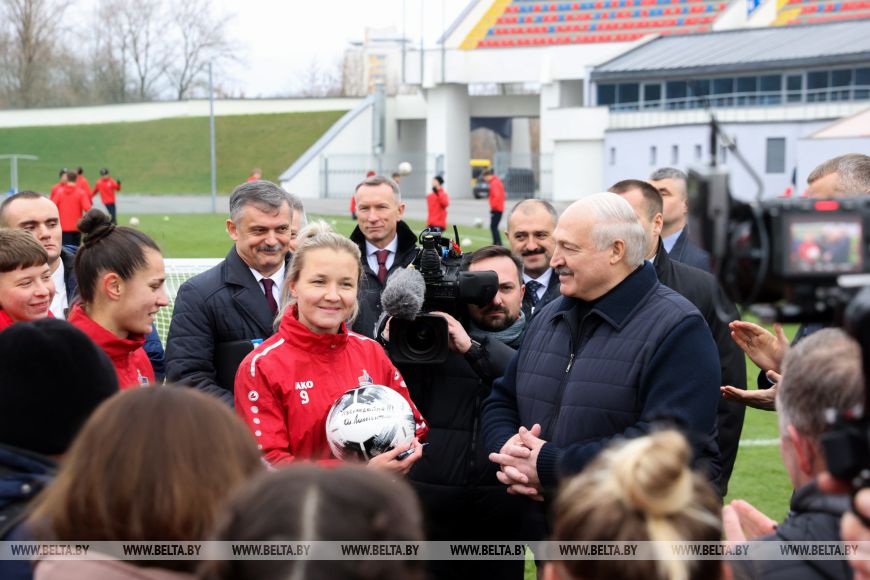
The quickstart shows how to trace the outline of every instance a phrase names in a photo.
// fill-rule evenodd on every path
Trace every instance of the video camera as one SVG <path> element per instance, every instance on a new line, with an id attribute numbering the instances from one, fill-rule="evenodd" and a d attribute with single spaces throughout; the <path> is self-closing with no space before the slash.
<path id="1" fill-rule="evenodd" d="M 763 318 L 786 322 L 838 322 L 842 319 L 843 309 L 859 288 L 870 283 L 870 245 L 870 197 L 831 199 L 790 198 L 747 202 L 736 200 L 730 195 L 726 173 L 713 168 L 690 169 L 687 187 L 690 212 L 689 239 L 711 253 L 717 275 L 727 295 L 735 302 L 754 311 Z"/>
<path id="2" fill-rule="evenodd" d="M 397 363 L 441 363 L 447 360 L 449 340 L 447 320 L 441 316 L 426 314 L 433 311 L 445 312 L 459 319 L 463 319 L 465 306 L 469 304 L 484 306 L 490 303 L 498 292 L 498 275 L 492 271 L 478 272 L 462 271 L 462 251 L 454 241 L 442 236 L 441 232 L 426 229 L 419 236 L 420 248 L 412 264 L 421 274 L 425 283 L 425 295 L 422 305 L 422 313 L 409 318 L 395 316 L 390 323 L 390 351 L 392 360 Z M 458 240 L 458 232 L 454 225 L 454 235 Z"/>

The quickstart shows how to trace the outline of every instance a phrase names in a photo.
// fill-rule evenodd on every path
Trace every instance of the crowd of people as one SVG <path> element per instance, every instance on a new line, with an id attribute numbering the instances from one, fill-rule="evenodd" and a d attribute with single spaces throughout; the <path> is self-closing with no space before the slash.
<path id="1" fill-rule="evenodd" d="M 521 200 L 506 213 L 506 248 L 498 242 L 463 256 L 463 271 L 495 273 L 498 283 L 491 301 L 429 313 L 444 318 L 449 349 L 446 361 L 423 364 L 398 359 L 380 296 L 417 255 L 417 237 L 403 219 L 405 206 L 396 180 L 368 175 L 354 191 L 355 230 L 346 238 L 321 221 L 306 225 L 302 201 L 271 182 L 252 178 L 232 191 L 227 228 L 233 244 L 222 263 L 184 283 L 177 294 L 165 350 L 154 337 L 154 315 L 168 304 L 162 251 L 150 237 L 85 204 L 68 175 L 62 193 L 21 192 L 0 204 L 0 540 L 254 541 L 297 540 L 609 541 L 841 540 L 840 519 L 849 508 L 849 496 L 823 492 L 825 409 L 848 410 L 864 398 L 860 347 L 842 331 L 805 324 L 794 343 L 740 318 L 710 270 L 709 255 L 688 240 L 686 175 L 666 167 L 643 179 L 625 179 L 603 192 L 578 199 L 560 214 L 544 199 Z M 0 578 L 523 578 L 523 560 L 366 561 L 103 561 L 0 561 Z M 414 415 L 414 438 L 360 465 L 343 464 L 330 452 L 324 423 L 332 403 L 348 389 L 380 384 L 405 398 Z M 746 404 L 778 412 L 782 457 L 795 489 L 788 519 L 778 524 L 744 501 L 721 506 L 735 462 Z M 663 556 L 654 563 L 619 559 L 538 562 L 547 579 L 611 578 L 850 577 L 843 561 L 732 565 L 713 560 L 672 561 Z M 811 175 L 812 196 L 870 195 L 870 157 L 855 154 L 836 158 Z M 435 177 L 428 200 L 430 229 L 447 228 L 445 180 Z M 490 178 L 493 237 L 498 236 L 505 198 Z M 80 197 L 74 232 L 64 224 L 62 195 Z M 762 369 L 757 390 L 747 390 L 744 353 Z M 845 519 L 845 537 L 870 535 L 857 520 Z M 75 232 L 77 249 L 64 244 Z"/>

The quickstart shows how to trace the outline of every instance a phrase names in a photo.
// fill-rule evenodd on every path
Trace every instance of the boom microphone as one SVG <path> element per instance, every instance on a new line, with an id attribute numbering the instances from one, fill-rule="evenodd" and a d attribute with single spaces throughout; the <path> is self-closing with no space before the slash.
<path id="1" fill-rule="evenodd" d="M 399 319 L 414 320 L 420 312 L 424 303 L 426 287 L 425 281 L 421 273 L 413 268 L 403 268 L 391 274 L 381 295 L 381 303 L 385 314 Z"/>

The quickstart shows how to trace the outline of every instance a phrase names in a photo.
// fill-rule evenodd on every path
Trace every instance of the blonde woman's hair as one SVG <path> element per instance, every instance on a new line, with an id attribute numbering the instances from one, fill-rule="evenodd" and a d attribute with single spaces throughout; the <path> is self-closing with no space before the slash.
<path id="1" fill-rule="evenodd" d="M 567 482 L 560 491 L 555 506 L 556 520 L 554 530 L 554 541 L 720 541 L 722 536 L 721 507 L 718 497 L 704 477 L 690 469 L 688 464 L 691 454 L 689 444 L 681 434 L 673 430 L 657 432 L 651 435 L 618 443 L 607 449 L 580 474 Z M 586 580 L 621 578 L 626 579 L 696 580 L 720 578 L 720 562 L 714 560 L 690 561 L 668 560 L 664 552 L 655 562 L 626 560 L 569 560 L 556 563 L 563 575 Z"/>
<path id="2" fill-rule="evenodd" d="M 353 257 L 357 264 L 357 286 L 361 283 L 363 272 L 361 262 L 361 254 L 357 245 L 348 238 L 336 232 L 323 220 L 318 220 L 312 222 L 304 227 L 297 236 L 298 242 L 283 283 L 281 294 L 281 306 L 274 322 L 276 330 L 288 308 L 296 302 L 291 292 L 290 285 L 298 280 L 302 271 L 306 254 L 314 250 L 329 249 L 339 252 L 343 251 Z M 359 312 L 359 302 L 355 301 L 354 308 L 350 318 L 346 321 L 348 325 L 352 324 Z"/>

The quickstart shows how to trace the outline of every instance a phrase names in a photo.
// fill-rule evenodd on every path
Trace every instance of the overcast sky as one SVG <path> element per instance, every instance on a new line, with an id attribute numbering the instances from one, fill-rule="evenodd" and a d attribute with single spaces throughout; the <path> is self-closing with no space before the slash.
<path id="1" fill-rule="evenodd" d="M 243 64 L 227 68 L 227 77 L 216 79 L 216 84 L 229 88 L 236 94 L 242 90 L 246 97 L 266 97 L 290 92 L 315 57 L 322 67 L 334 67 L 351 40 L 362 40 L 366 27 L 383 27 L 394 25 L 401 33 L 404 7 L 407 36 L 418 45 L 423 21 L 427 45 L 433 46 L 443 30 L 456 18 L 470 0 L 214 0 L 216 4 L 235 15 L 232 33 L 246 49 L 239 55 Z"/>

